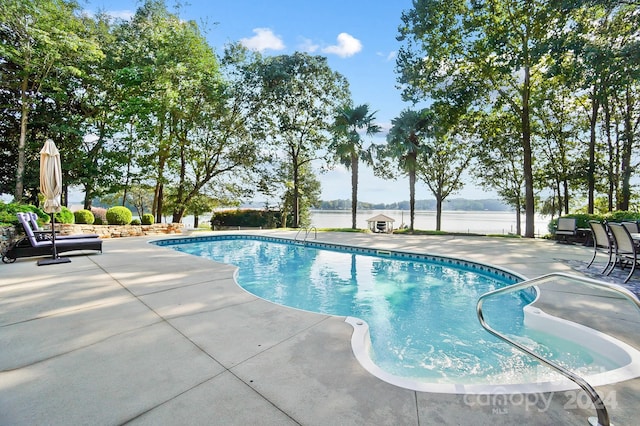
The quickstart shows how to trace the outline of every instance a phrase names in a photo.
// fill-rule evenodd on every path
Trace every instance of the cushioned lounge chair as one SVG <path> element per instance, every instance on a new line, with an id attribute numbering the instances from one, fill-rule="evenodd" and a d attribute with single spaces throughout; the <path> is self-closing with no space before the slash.
<path id="1" fill-rule="evenodd" d="M 52 239 L 52 230 L 45 230 L 40 227 L 37 221 L 38 217 L 36 213 L 29 212 L 27 213 L 17 213 L 18 220 L 22 225 L 26 232 L 27 227 L 31 228 L 37 240 Z M 82 234 L 62 235 L 56 234 L 56 241 L 69 239 L 88 238 L 98 238 L 99 234 Z"/>
<path id="2" fill-rule="evenodd" d="M 23 225 L 26 236 L 9 247 L 2 257 L 3 263 L 12 263 L 18 258 L 41 256 L 53 256 L 53 241 L 47 238 L 38 240 L 31 227 Z M 102 252 L 102 240 L 99 238 L 82 238 L 60 239 L 56 238 L 55 248 L 57 253 L 82 250 L 94 250 Z"/>

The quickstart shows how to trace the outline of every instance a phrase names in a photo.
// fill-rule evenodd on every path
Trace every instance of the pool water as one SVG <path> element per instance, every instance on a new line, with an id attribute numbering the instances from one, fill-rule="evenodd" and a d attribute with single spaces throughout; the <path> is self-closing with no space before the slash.
<path id="1" fill-rule="evenodd" d="M 367 253 L 356 253 L 338 249 L 323 249 L 305 245 L 248 239 L 238 237 L 183 243 L 165 244 L 173 249 L 239 267 L 237 283 L 252 294 L 277 304 L 319 313 L 360 318 L 368 323 L 371 342 L 370 358 L 380 369 L 392 375 L 432 383 L 528 383 L 557 378 L 557 374 L 541 367 L 531 358 L 494 337 L 481 327 L 476 316 L 476 302 L 483 293 L 514 283 L 514 277 L 468 266 L 465 262 L 454 263 L 441 260 L 409 259 L 392 255 L 377 256 Z M 487 300 L 483 309 L 493 328 L 528 342 L 540 353 L 551 357 L 561 365 L 585 375 L 598 372 L 611 367 L 611 362 L 591 353 L 586 349 L 534 330 L 527 330 L 523 324 L 523 308 L 535 298 L 529 290 Z"/>

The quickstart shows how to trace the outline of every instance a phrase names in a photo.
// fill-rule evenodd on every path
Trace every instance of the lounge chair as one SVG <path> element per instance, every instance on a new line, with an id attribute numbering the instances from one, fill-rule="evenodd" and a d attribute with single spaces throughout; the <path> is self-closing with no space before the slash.
<path id="1" fill-rule="evenodd" d="M 18 220 L 22 225 L 26 232 L 27 227 L 31 228 L 37 240 L 52 239 L 52 230 L 45 230 L 40 227 L 37 221 L 38 215 L 32 212 L 28 212 L 26 213 L 17 213 Z M 99 234 L 83 234 L 59 235 L 56 231 L 56 241 L 69 239 L 88 238 L 98 238 Z"/>
<path id="2" fill-rule="evenodd" d="M 564 242 L 568 242 L 568 237 L 570 236 L 575 237 L 577 233 L 577 222 L 576 218 L 567 218 L 560 217 L 558 220 L 557 227 L 555 235 L 557 240 L 559 236 L 562 236 Z"/>
<path id="3" fill-rule="evenodd" d="M 615 252 L 614 265 L 609 272 L 610 273 L 614 269 L 616 264 L 619 264 L 623 270 L 626 265 L 630 265 L 631 269 L 624 281 L 625 284 L 632 276 L 638 262 L 638 250 L 627 228 L 623 224 L 617 223 L 610 223 L 609 227 L 615 243 Z"/>
<path id="4" fill-rule="evenodd" d="M 53 241 L 47 238 L 38 240 L 32 228 L 28 225 L 23 224 L 26 236 L 13 244 L 9 247 L 2 257 L 3 263 L 13 263 L 18 258 L 40 256 L 53 256 Z M 82 238 L 60 239 L 56 236 L 56 242 L 55 247 L 57 253 L 82 250 L 94 250 L 102 252 L 102 240 L 99 238 Z"/>
<path id="5" fill-rule="evenodd" d="M 608 259 L 607 263 L 601 273 L 605 273 L 610 267 L 615 266 L 613 259 L 613 242 L 606 228 L 605 224 L 598 221 L 589 221 L 589 223 L 592 233 L 594 248 L 593 256 L 587 266 L 588 269 L 593 263 L 596 258 L 598 251 L 606 252 Z"/>

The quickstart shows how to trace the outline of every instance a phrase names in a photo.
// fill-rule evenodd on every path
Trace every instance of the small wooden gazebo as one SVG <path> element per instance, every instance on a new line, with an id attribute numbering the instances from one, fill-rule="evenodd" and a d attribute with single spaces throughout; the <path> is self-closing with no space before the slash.
<path id="1" fill-rule="evenodd" d="M 382 214 L 379 214 L 367 220 L 369 230 L 373 232 L 384 233 L 391 233 L 393 230 L 393 224 L 395 221 L 394 219 Z"/>

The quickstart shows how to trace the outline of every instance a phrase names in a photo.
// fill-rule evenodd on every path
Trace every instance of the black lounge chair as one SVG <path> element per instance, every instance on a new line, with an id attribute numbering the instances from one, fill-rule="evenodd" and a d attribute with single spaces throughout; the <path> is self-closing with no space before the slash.
<path id="1" fill-rule="evenodd" d="M 41 256 L 53 256 L 53 240 L 46 238 L 38 240 L 31 226 L 27 226 L 23 223 L 26 236 L 13 244 L 9 247 L 2 257 L 3 263 L 13 263 L 18 258 Z M 59 239 L 56 235 L 55 247 L 57 253 L 82 250 L 94 250 L 102 252 L 102 240 L 99 238 L 81 238 Z"/>
<path id="2" fill-rule="evenodd" d="M 32 230 L 37 240 L 52 239 L 52 231 L 40 228 L 37 222 L 38 214 L 31 212 L 26 213 L 16 213 L 19 221 L 22 225 L 26 232 L 28 227 Z M 83 234 L 59 235 L 56 231 L 56 241 L 71 239 L 88 238 L 98 238 L 99 234 Z"/>

